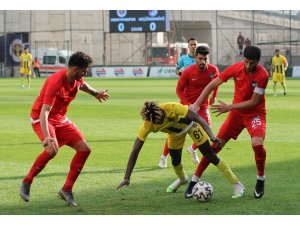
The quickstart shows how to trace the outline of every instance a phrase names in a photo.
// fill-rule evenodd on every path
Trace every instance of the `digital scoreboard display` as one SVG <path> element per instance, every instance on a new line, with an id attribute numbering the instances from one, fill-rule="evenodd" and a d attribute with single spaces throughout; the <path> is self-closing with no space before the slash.
<path id="1" fill-rule="evenodd" d="M 110 10 L 109 13 L 110 33 L 116 33 L 145 32 L 165 32 L 170 30 L 169 12 L 165 10 Z"/>

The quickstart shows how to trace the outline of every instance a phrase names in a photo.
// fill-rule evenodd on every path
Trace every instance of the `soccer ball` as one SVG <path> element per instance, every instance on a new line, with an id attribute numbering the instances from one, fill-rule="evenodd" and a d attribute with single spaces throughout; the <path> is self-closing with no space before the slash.
<path id="1" fill-rule="evenodd" d="M 213 194 L 213 188 L 211 184 L 207 182 L 203 181 L 202 181 L 195 184 L 192 190 L 193 198 L 197 200 L 202 202 L 206 202 L 210 200 L 212 198 Z"/>

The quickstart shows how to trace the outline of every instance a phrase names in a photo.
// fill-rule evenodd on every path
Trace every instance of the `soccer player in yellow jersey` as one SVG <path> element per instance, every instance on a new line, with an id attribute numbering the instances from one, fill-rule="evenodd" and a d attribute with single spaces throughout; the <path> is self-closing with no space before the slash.
<path id="1" fill-rule="evenodd" d="M 20 59 L 20 73 L 21 83 L 21 87 L 24 88 L 24 74 L 26 74 L 27 78 L 28 89 L 29 88 L 30 88 L 31 79 L 30 77 L 31 73 L 32 55 L 28 52 L 28 48 L 26 47 L 24 47 L 24 52 L 21 54 Z"/>
<path id="2" fill-rule="evenodd" d="M 273 83 L 274 81 L 273 88 L 274 96 L 276 96 L 276 86 L 277 82 L 281 83 L 282 87 L 283 87 L 284 95 L 286 95 L 286 88 L 285 75 L 285 71 L 286 71 L 288 67 L 288 63 L 286 59 L 283 55 L 280 54 L 280 50 L 278 49 L 275 50 L 275 55 L 272 59 L 271 70 L 272 77 Z M 273 71 L 273 75 L 272 73 Z"/>
<path id="3" fill-rule="evenodd" d="M 155 102 L 151 101 L 146 101 L 143 106 L 140 113 L 143 119 L 143 123 L 141 124 L 131 153 L 128 162 L 123 182 L 118 187 L 118 189 L 130 184 L 130 177 L 137 160 L 140 151 L 149 133 L 153 132 L 154 133 L 160 131 L 168 134 L 168 143 L 169 151 L 172 161 L 172 165 L 175 173 L 178 178 L 167 188 L 166 192 L 174 193 L 183 184 L 188 183 L 188 178 L 184 170 L 181 161 L 182 151 L 187 133 L 190 136 L 202 154 L 221 171 L 223 175 L 234 187 L 234 193 L 233 198 L 239 198 L 243 196 L 245 189 L 231 170 L 227 163 L 216 155 L 210 146 L 208 139 L 208 136 L 212 142 L 218 144 L 219 140 L 215 137 L 206 121 L 200 116 L 186 106 L 179 103 L 172 102 L 164 103 L 159 105 Z"/>

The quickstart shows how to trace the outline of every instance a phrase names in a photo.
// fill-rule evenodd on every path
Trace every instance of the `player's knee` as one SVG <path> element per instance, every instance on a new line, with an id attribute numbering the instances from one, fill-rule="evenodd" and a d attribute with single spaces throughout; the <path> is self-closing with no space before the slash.
<path id="1" fill-rule="evenodd" d="M 173 167 L 174 166 L 178 166 L 181 162 L 181 154 L 182 150 L 171 150 L 170 148 L 169 152 L 171 157 Z"/>

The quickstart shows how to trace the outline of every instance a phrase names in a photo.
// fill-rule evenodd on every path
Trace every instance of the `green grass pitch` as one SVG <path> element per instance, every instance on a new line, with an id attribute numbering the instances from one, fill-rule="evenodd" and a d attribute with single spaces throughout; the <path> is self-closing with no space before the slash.
<path id="1" fill-rule="evenodd" d="M 300 109 L 300 79 L 287 79 L 288 95 L 284 96 L 280 93 L 276 97 L 272 96 L 272 81 L 270 80 L 266 93 L 267 109 L 267 134 L 265 145 L 267 152 L 265 197 L 258 200 L 253 197 L 253 190 L 256 179 L 256 170 L 253 152 L 248 134 L 244 130 L 237 141 L 230 141 L 219 155 L 227 161 L 246 188 L 245 196 L 240 199 L 231 199 L 232 187 L 213 166 L 209 166 L 202 179 L 212 184 L 214 189 L 214 196 L 210 202 L 200 203 L 193 199 L 185 199 L 183 195 L 186 186 L 180 188 L 175 194 L 165 193 L 166 187 L 176 179 L 168 157 L 168 168 L 164 169 L 157 168 L 166 137 L 164 133 L 151 134 L 143 147 L 132 175 L 130 187 L 116 190 L 116 188 L 123 179 L 127 161 L 141 121 L 139 110 L 145 100 L 158 100 L 159 102 L 178 101 L 175 89 L 177 79 L 98 79 L 86 78 L 87 82 L 97 89 L 109 89 L 110 99 L 100 105 L 93 97 L 81 92 L 69 107 L 68 116 L 82 132 L 92 148 L 92 153 L 74 187 L 75 198 L 79 206 L 75 208 L 67 207 L 64 202 L 57 197 L 57 193 L 64 183 L 74 151 L 68 147 L 61 148 L 58 154 L 32 183 L 30 203 L 25 203 L 19 198 L 19 190 L 21 181 L 30 168 L 37 155 L 41 152 L 42 147 L 30 124 L 29 115 L 32 104 L 45 79 L 33 79 L 31 89 L 19 89 L 19 79 L 0 79 L 0 210 L 0 215 L 300 215 L 300 182 L 299 178 L 300 166 L 299 139 Z M 234 82 L 230 81 L 220 87 L 218 99 L 229 103 L 232 99 Z M 191 139 L 187 138 L 183 153 L 183 161 L 186 172 L 191 178 L 196 168 L 185 148 L 191 143 Z M 212 115 L 212 129 L 216 133 L 226 115 L 216 117 Z M 281 91 L 280 84 L 277 91 Z"/>

